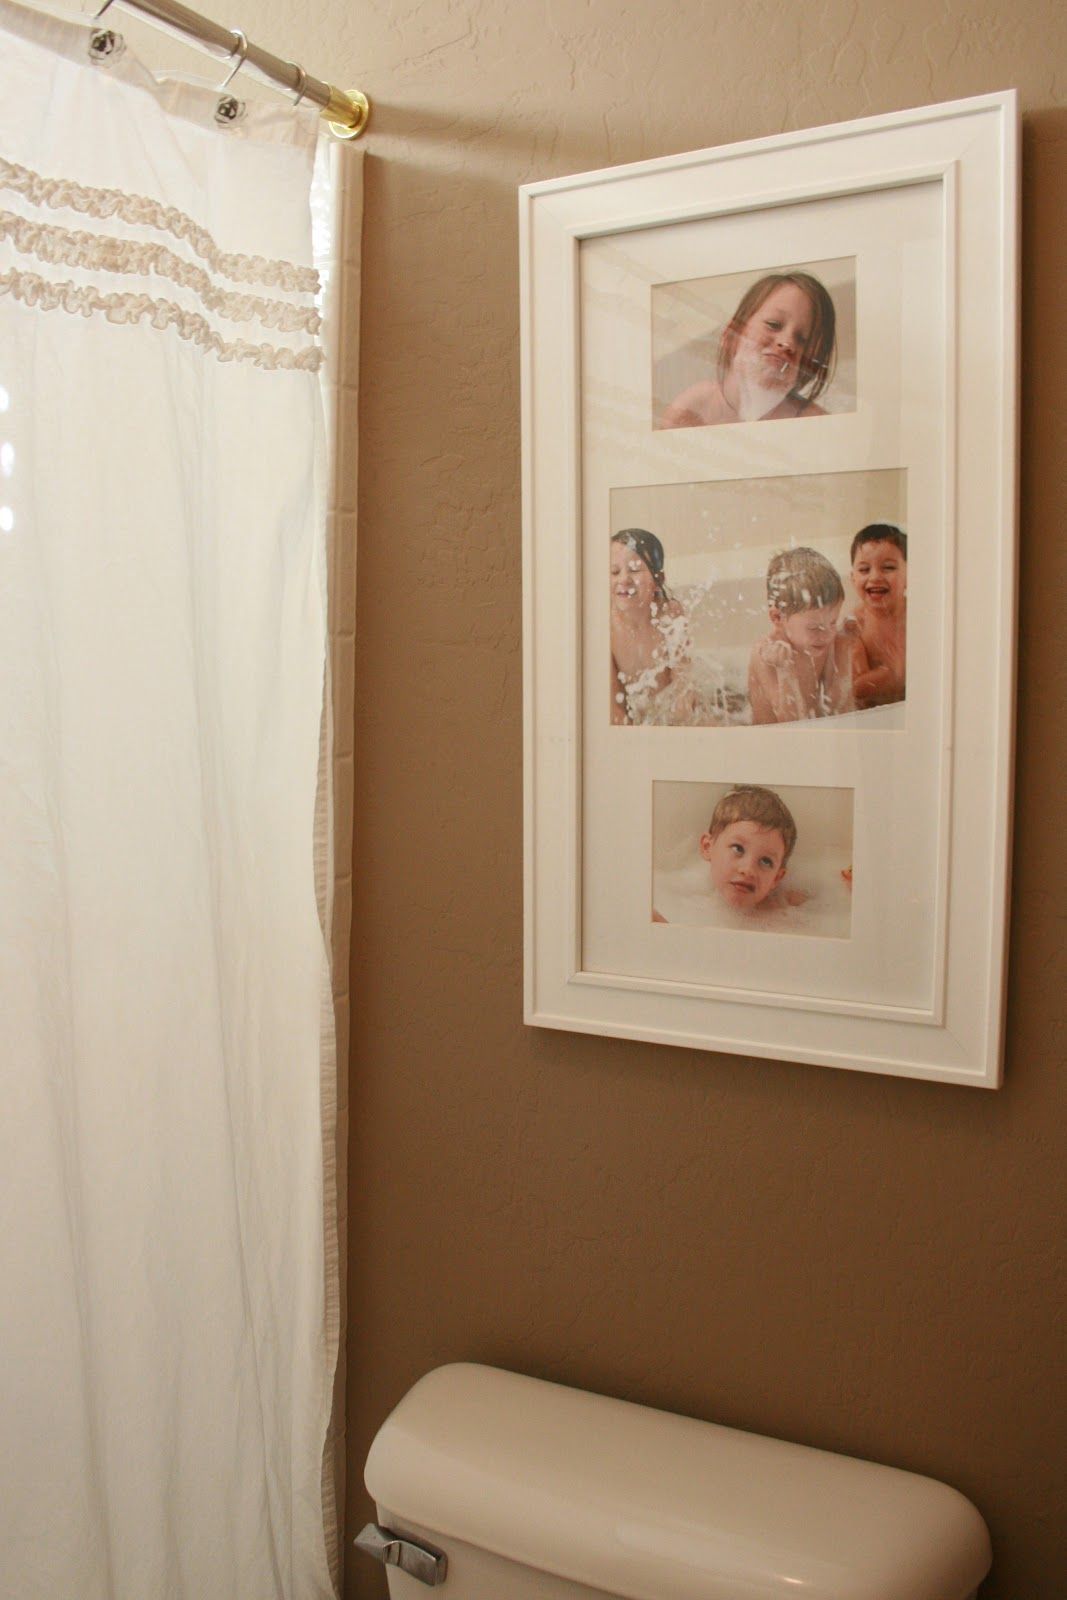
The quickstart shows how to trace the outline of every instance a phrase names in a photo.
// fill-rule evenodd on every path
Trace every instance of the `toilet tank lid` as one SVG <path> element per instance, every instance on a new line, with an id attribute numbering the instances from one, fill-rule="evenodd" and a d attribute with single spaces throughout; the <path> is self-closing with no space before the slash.
<path id="1" fill-rule="evenodd" d="M 939 1482 L 904 1471 L 699 1421 L 484 1366 L 458 1364 L 437 1369 L 419 1381 L 384 1422 L 369 1452 L 364 1480 L 382 1515 L 523 1564 L 628 1600 L 735 1600 L 740 1593 L 768 1600 L 961 1600 L 974 1591 L 991 1566 L 989 1536 L 979 1512 L 959 1492 Z"/>

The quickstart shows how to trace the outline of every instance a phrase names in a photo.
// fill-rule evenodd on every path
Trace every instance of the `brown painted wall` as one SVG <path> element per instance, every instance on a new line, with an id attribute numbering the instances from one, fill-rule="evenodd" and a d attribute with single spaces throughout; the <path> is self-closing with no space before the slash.
<path id="1" fill-rule="evenodd" d="M 349 1534 L 370 1509 L 361 1489 L 362 1461 L 376 1427 L 415 1377 L 445 1360 L 476 1359 L 936 1475 L 963 1489 L 988 1517 L 997 1555 L 988 1600 L 1061 1600 L 1067 1592 L 1062 1311 L 1064 1180 L 1064 717 L 1065 474 L 1067 27 L 1059 0 L 887 0 L 685 0 L 669 9 L 655 0 L 397 0 L 386 10 L 320 0 L 303 46 L 309 67 L 366 87 L 378 101 L 366 162 L 355 789 L 356 816 L 350 1179 Z M 1021 622 L 1017 831 L 1006 1086 L 998 1094 L 528 1029 L 521 1022 L 521 693 L 516 184 L 529 180 L 1011 86 L 1021 87 L 1025 114 Z M 376 1569 L 349 1561 L 348 1596 L 384 1594 Z"/>

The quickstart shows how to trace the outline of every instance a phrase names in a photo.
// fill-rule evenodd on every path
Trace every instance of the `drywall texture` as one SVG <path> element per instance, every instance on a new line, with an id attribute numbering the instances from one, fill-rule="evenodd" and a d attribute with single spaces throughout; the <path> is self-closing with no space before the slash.
<path id="1" fill-rule="evenodd" d="M 988 1600 L 1061 1600 L 1067 1589 L 1062 1336 L 1063 1132 L 1067 1111 L 1063 1013 L 1063 882 L 1065 495 L 1063 415 L 1067 31 L 1060 6 L 1027 0 L 1008 10 L 977 3 L 684 3 L 666 11 L 654 0 L 428 2 L 340 13 L 326 60 L 347 47 L 378 107 L 367 146 L 356 732 L 349 1370 L 350 1533 L 369 1508 L 360 1493 L 361 1461 L 377 1423 L 421 1371 L 450 1359 L 477 1359 L 933 1474 L 961 1487 L 987 1515 L 997 1554 Z M 1025 107 L 1021 655 L 1017 830 L 1006 1088 L 994 1094 L 524 1029 L 521 1020 L 520 551 L 515 187 L 519 182 L 1017 84 Z M 350 1559 L 348 1595 L 383 1594 L 380 1575 Z"/>
<path id="2" fill-rule="evenodd" d="M 356 704 L 349 1373 L 349 1533 L 361 1524 L 361 1461 L 378 1422 L 419 1373 L 448 1359 L 477 1359 L 929 1473 L 959 1486 L 987 1515 L 997 1554 L 988 1600 L 1061 1600 L 1067 1589 L 1062 1340 L 1063 1136 L 1067 1107 L 1063 1017 L 1065 520 L 1064 414 L 1067 128 L 1067 25 L 1059 3 L 946 0 L 683 0 L 667 10 L 656 0 L 398 0 L 379 8 L 322 0 L 296 20 L 275 0 L 258 0 L 243 23 L 255 37 L 377 100 L 366 163 Z M 998 1094 L 525 1029 L 521 1021 L 521 760 L 518 313 L 515 187 L 519 182 L 1010 86 L 1021 88 L 1025 117 L 1020 695 L 1017 828 L 1006 1087 Z M 384 1594 L 380 1573 L 350 1558 L 348 1596 Z"/>

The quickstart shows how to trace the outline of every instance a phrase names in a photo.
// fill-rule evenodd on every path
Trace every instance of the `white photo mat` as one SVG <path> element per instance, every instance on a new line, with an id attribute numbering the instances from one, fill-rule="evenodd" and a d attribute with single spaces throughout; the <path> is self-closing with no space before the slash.
<path id="1" fill-rule="evenodd" d="M 1012 741 L 1016 460 L 1017 103 L 1012 92 L 540 184 L 521 190 L 526 718 L 526 1020 L 534 1024 L 994 1087 L 1000 1082 Z M 908 540 L 907 700 L 891 723 L 873 712 L 780 726 L 612 726 L 608 714 L 608 563 L 614 506 L 680 505 L 681 485 L 701 504 L 745 494 L 782 499 L 825 481 L 829 505 L 843 473 L 902 482 Z M 659 286 L 826 261 L 855 265 L 854 399 L 826 416 L 718 427 L 652 428 L 653 291 Z M 651 921 L 654 784 L 747 784 L 853 794 L 852 917 L 847 940 Z"/>

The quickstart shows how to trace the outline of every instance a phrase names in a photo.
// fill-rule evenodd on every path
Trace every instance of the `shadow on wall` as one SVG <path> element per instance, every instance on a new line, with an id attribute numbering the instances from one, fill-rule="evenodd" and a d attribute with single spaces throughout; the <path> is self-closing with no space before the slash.
<path id="1" fill-rule="evenodd" d="M 546 109 L 540 108 L 526 116 L 492 118 L 413 105 L 379 104 L 371 94 L 372 114 L 369 130 L 375 139 L 372 154 L 379 154 L 379 141 L 399 140 L 410 146 L 427 143 L 440 153 L 431 164 L 439 170 L 444 165 L 468 172 L 474 165 L 510 185 L 609 167 L 635 159 L 633 152 L 608 149 L 602 120 L 593 118 L 584 129 L 569 109 L 565 128 Z M 723 142 L 709 126 L 707 146 Z M 653 152 L 657 156 L 676 153 L 667 148 Z M 686 143 L 678 151 L 696 148 Z"/>

